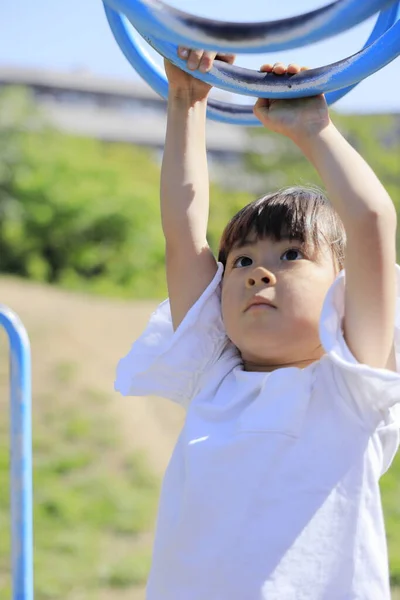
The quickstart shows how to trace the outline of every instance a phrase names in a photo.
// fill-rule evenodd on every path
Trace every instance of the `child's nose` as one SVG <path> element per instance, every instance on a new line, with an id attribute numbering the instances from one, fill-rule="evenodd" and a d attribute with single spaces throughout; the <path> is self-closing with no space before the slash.
<path id="1" fill-rule="evenodd" d="M 246 282 L 246 286 L 249 288 L 253 287 L 257 285 L 274 285 L 276 282 L 276 278 L 274 274 L 268 269 L 262 266 L 258 266 L 249 273 Z"/>

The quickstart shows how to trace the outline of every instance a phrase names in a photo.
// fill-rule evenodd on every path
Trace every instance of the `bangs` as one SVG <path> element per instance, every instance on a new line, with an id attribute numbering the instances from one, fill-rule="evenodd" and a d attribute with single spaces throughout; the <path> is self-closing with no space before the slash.
<path id="1" fill-rule="evenodd" d="M 330 244 L 343 240 L 344 229 L 340 231 L 338 219 L 328 200 L 320 190 L 311 188 L 289 188 L 254 201 L 246 206 L 236 214 L 227 226 L 223 234 L 220 245 L 218 260 L 225 265 L 229 252 L 233 249 L 255 241 L 261 239 L 269 238 L 277 242 L 285 239 L 298 241 L 310 255 L 320 250 L 323 242 Z"/>

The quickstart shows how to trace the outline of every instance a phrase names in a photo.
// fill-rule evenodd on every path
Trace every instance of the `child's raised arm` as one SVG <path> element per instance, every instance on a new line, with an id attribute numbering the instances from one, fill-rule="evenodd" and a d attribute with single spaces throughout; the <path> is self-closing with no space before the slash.
<path id="1" fill-rule="evenodd" d="M 209 182 L 206 149 L 205 131 L 207 98 L 211 87 L 192 77 L 165 60 L 165 64 L 169 85 L 168 114 L 166 138 L 161 175 L 161 211 L 162 225 L 166 243 L 166 267 L 168 290 L 174 329 L 176 329 L 188 311 L 209 284 L 216 273 L 216 261 L 207 242 L 207 230 L 209 211 Z M 215 54 L 198 51 L 187 52 L 189 69 L 207 70 L 211 67 Z M 225 57 L 230 63 L 234 57 Z"/>
<path id="2" fill-rule="evenodd" d="M 343 137 L 331 122 L 324 96 L 289 100 L 276 100 L 260 99 L 253 110 L 264 126 L 271 130 L 285 135 L 294 141 L 321 176 L 331 202 L 342 220 L 347 236 L 345 263 L 346 278 L 345 299 L 345 312 L 343 326 L 345 340 L 354 357 L 361 363 L 378 368 L 395 369 L 393 342 L 396 294 L 396 278 L 395 274 L 397 217 L 395 208 L 388 194 L 372 170 L 358 153 Z M 287 68 L 278 62 L 274 67 L 265 64 L 262 70 L 283 73 Z M 296 65 L 290 65 L 287 72 L 297 73 L 300 68 Z"/>

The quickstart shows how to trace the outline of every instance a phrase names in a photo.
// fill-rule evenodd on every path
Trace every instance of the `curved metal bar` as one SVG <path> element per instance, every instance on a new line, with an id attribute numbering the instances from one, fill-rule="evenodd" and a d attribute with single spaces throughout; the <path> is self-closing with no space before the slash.
<path id="1" fill-rule="evenodd" d="M 400 7 L 400 0 L 393 5 L 380 13 L 374 28 L 363 47 L 363 49 L 367 47 L 384 34 L 396 21 Z M 333 104 L 338 101 L 346 95 L 360 83 L 359 82 L 341 89 L 326 94 L 326 99 L 329 105 Z"/>
<path id="2" fill-rule="evenodd" d="M 168 83 L 162 68 L 155 63 L 152 58 L 138 42 L 131 37 L 126 24 L 126 19 L 104 4 L 105 13 L 113 34 L 124 55 L 138 73 L 146 80 L 156 93 L 167 99 L 168 95 Z M 222 102 L 210 98 L 208 104 L 208 118 L 222 122 L 250 126 L 260 126 L 260 123 L 253 114 L 252 106 Z M 387 27 L 391 26 L 397 17 L 397 7 L 395 6 L 381 13 L 373 31 L 365 46 L 380 37 Z M 328 104 L 332 104 L 353 87 L 329 93 L 326 96 Z"/>
<path id="3" fill-rule="evenodd" d="M 386 8 L 397 0 L 337 0 L 316 10 L 290 18 L 266 22 L 240 23 L 218 21 L 195 16 L 169 6 L 160 0 L 105 0 L 109 7 L 127 16 L 135 28 L 150 32 L 155 38 L 175 44 L 224 52 L 255 53 L 270 51 L 280 51 L 311 44 L 343 32 L 365 20 L 377 12 Z"/>
<path id="4" fill-rule="evenodd" d="M 31 414 L 31 369 L 30 346 L 28 336 L 24 327 L 17 315 L 6 306 L 0 305 L 0 326 L 4 327 L 8 335 L 10 344 L 10 388 L 11 404 L 10 408 L 11 454 L 11 519 L 12 541 L 12 599 L 17 600 L 33 600 L 33 552 L 32 465 Z"/>
<path id="5" fill-rule="evenodd" d="M 168 96 L 168 83 L 164 71 L 154 62 L 152 58 L 140 44 L 134 39 L 129 34 L 125 18 L 118 13 L 109 8 L 104 4 L 105 13 L 111 30 L 124 55 L 141 77 L 143 77 L 156 93 L 167 100 Z M 253 114 L 253 110 L 252 106 L 246 106 L 238 104 L 233 104 L 216 100 L 210 98 L 208 102 L 207 115 L 210 119 L 230 124 L 235 124 L 249 126 L 260 126 L 260 123 Z"/>
<path id="6" fill-rule="evenodd" d="M 205 74 L 189 70 L 185 61 L 179 58 L 175 46 L 167 42 L 155 38 L 138 30 L 143 36 L 157 51 L 186 72 L 211 85 L 233 93 L 257 97 L 263 97 L 275 99 L 284 98 L 296 98 L 316 95 L 343 88 L 358 82 L 374 73 L 396 58 L 400 53 L 400 21 L 398 21 L 382 36 L 366 48 L 349 57 L 326 66 L 301 72 L 295 75 L 276 75 L 272 73 L 265 73 L 227 64 L 221 61 L 215 61 L 211 71 Z"/>

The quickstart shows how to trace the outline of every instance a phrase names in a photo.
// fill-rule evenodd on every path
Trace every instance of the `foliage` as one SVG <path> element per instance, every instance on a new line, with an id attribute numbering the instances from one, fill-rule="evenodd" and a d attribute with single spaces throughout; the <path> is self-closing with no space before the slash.
<path id="1" fill-rule="evenodd" d="M 34 393 L 33 450 L 34 521 L 34 569 L 35 599 L 40 600 L 95 599 L 102 592 L 109 590 L 109 597 L 114 597 L 115 590 L 145 585 L 150 564 L 149 532 L 153 530 L 160 483 L 151 473 L 142 454 L 127 454 L 122 448 L 115 427 L 107 414 L 107 399 L 94 390 L 76 390 L 75 375 L 71 372 L 66 382 L 64 364 L 54 374 L 52 386 L 47 393 Z M 10 566 L 9 495 L 3 492 L 0 497 L 0 598 L 10 598 Z M 9 488 L 9 466 L 7 421 L 3 418 L 0 423 L 0 489 L 4 492 Z M 70 398 L 73 388 L 75 400 Z"/>
<path id="2" fill-rule="evenodd" d="M 400 206 L 400 115 L 342 115 L 332 112 L 332 120 L 345 137 L 370 165 L 388 191 L 398 210 Z M 287 139 L 262 129 L 254 129 L 249 132 L 253 136 L 255 151 L 248 153 L 246 165 L 249 172 L 264 175 L 266 191 L 260 188 L 260 193 L 265 193 L 270 189 L 291 185 L 316 184 L 323 187 L 322 182 L 315 170 L 296 147 Z M 262 153 L 258 151 L 263 148 L 267 150 Z"/>
<path id="3" fill-rule="evenodd" d="M 391 582 L 393 586 L 400 586 L 400 453 L 398 453 L 395 458 L 390 468 L 380 481 L 380 486 L 382 497 L 383 507 L 389 552 L 389 561 Z"/>
<path id="4" fill-rule="evenodd" d="M 2 141 L 0 160 L 3 170 L 0 186 L 0 271 L 70 287 L 78 287 L 111 294 L 153 297 L 164 291 L 163 255 L 164 247 L 158 209 L 158 189 L 159 169 L 143 150 L 118 144 L 106 145 L 95 140 L 71 137 L 47 128 L 38 133 L 25 128 L 21 130 L 9 131 Z"/>
<path id="5" fill-rule="evenodd" d="M 166 295 L 164 267 L 164 244 L 159 213 L 159 168 L 148 151 L 123 144 L 113 144 L 65 135 L 45 126 L 42 117 L 36 113 L 26 91 L 15 89 L 0 93 L 0 272 L 54 283 L 65 287 L 110 295 L 138 298 L 159 298 Z M 361 116 L 335 115 L 334 120 L 356 148 L 360 149 L 388 189 L 396 205 L 400 206 L 399 120 L 395 115 Z M 288 185 L 321 183 L 314 169 L 288 140 L 261 129 L 251 129 L 255 150 L 246 157 L 244 168 L 260 182 L 259 194 Z M 230 217 L 254 197 L 244 191 L 228 192 L 220 187 L 212 185 L 209 227 L 209 241 L 215 252 L 223 229 Z"/>

